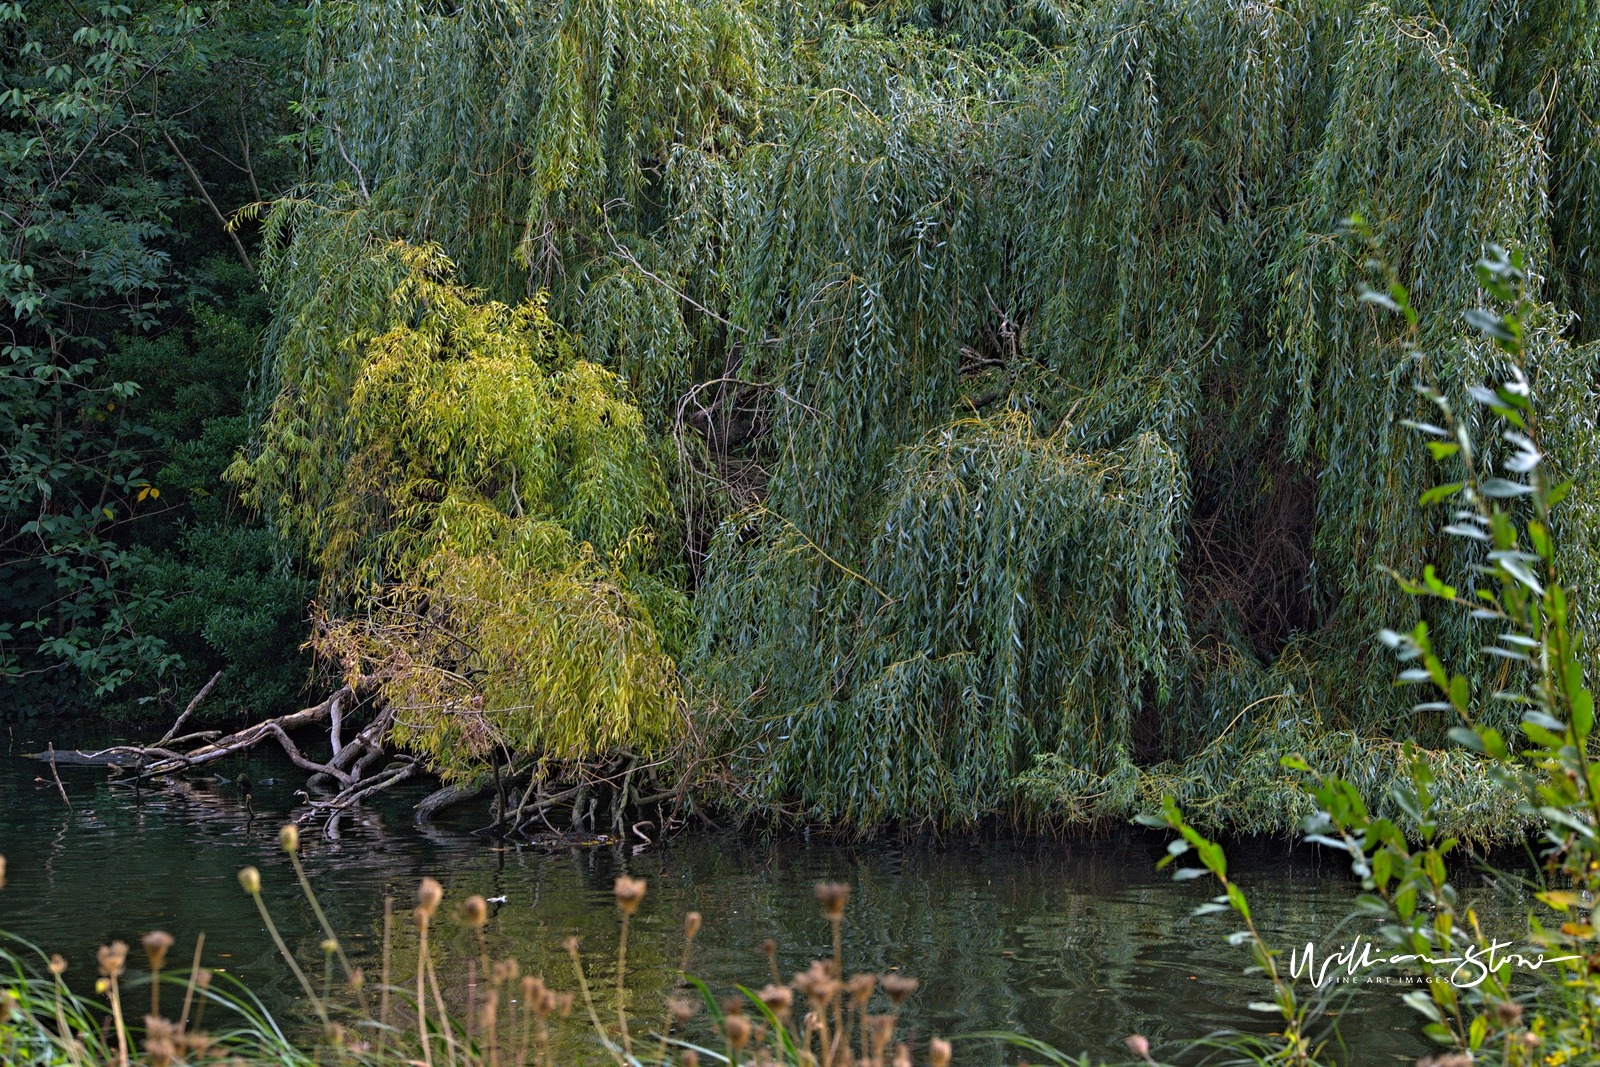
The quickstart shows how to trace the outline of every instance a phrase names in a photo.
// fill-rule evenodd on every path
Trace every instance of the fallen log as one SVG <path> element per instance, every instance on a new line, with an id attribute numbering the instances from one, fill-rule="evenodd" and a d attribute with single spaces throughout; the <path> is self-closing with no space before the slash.
<path id="1" fill-rule="evenodd" d="M 256 724 L 190 752 L 149 765 L 141 773 L 140 778 L 148 778 L 205 765 L 250 748 L 271 736 L 275 736 L 298 764 L 303 764 L 286 731 L 323 721 L 334 705 L 355 694 L 349 687 L 343 687 L 319 705 Z M 312 765 L 317 770 L 325 770 L 321 765 Z"/>
<path id="2" fill-rule="evenodd" d="M 485 782 L 480 784 L 462 785 L 447 785 L 428 795 L 416 807 L 416 823 L 427 823 L 439 812 L 454 805 L 478 798 L 492 791 L 493 787 L 492 783 Z"/>
<path id="3" fill-rule="evenodd" d="M 202 766 L 249 748 L 273 735 L 286 741 L 285 732 L 321 721 L 327 717 L 333 704 L 353 695 L 353 691 L 346 686 L 320 704 L 250 726 L 221 738 L 215 731 L 209 731 L 180 740 L 211 738 L 209 743 L 186 753 L 177 752 L 160 744 L 148 746 L 118 745 L 90 752 L 79 750 L 53 752 L 57 764 L 88 766 L 139 767 L 139 778 L 149 778 Z M 51 757 L 49 751 L 31 754 L 33 758 L 48 762 Z"/>

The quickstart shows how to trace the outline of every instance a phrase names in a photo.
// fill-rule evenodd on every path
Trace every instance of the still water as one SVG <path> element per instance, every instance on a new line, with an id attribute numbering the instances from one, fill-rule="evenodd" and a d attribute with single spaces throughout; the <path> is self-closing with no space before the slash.
<path id="1" fill-rule="evenodd" d="M 490 949 L 567 990 L 574 986 L 562 939 L 580 936 L 591 981 L 602 992 L 613 978 L 617 927 L 610 886 L 620 872 L 647 879 L 650 887 L 630 937 L 630 996 L 641 1017 L 654 1017 L 676 976 L 683 913 L 698 909 L 707 920 L 688 969 L 721 993 L 771 980 L 759 942 L 775 938 L 785 976 L 831 951 L 831 933 L 812 896 L 816 880 L 844 880 L 853 886 L 844 934 L 846 971 L 900 969 L 923 980 L 904 1017 L 923 1036 L 999 1029 L 1025 1033 L 1074 1054 L 1125 1060 L 1124 1037 L 1142 1032 L 1161 1052 L 1220 1028 L 1271 1029 L 1244 1005 L 1270 996 L 1261 979 L 1244 976 L 1248 949 L 1227 945 L 1228 917 L 1189 918 L 1190 911 L 1213 892 L 1204 880 L 1176 883 L 1153 869 L 1164 839 L 1132 834 L 1110 840 L 955 841 L 929 837 L 846 846 L 813 837 L 767 841 L 731 832 L 684 835 L 665 847 L 544 850 L 476 837 L 468 815 L 422 830 L 409 819 L 420 790 L 368 809 L 333 843 L 310 831 L 303 835 L 304 863 L 329 917 L 366 973 L 376 975 L 385 894 L 407 914 L 418 878 L 431 874 L 445 885 L 447 903 L 475 893 L 505 901 L 491 906 Z M 293 1016 L 305 1007 L 235 873 L 249 863 L 261 868 L 264 895 L 286 939 L 320 970 L 319 932 L 274 835 L 294 808 L 302 776 L 283 760 L 264 753 L 222 769 L 254 779 L 253 818 L 236 788 L 217 781 L 140 794 L 108 786 L 104 770 L 61 768 L 72 811 L 63 804 L 46 765 L 20 757 L 45 741 L 17 736 L 0 756 L 0 852 L 9 860 L 8 887 L 0 891 L 0 928 L 67 957 L 80 989 L 93 982 L 95 946 L 161 928 L 178 937 L 172 958 L 188 961 L 197 933 L 206 933 L 206 963 L 244 979 L 275 1012 Z M 1335 947 L 1360 929 L 1336 929 L 1355 890 L 1342 864 L 1276 843 L 1230 847 L 1230 867 L 1247 890 L 1262 932 L 1284 948 L 1313 939 Z M 1428 1050 L 1400 996 L 1413 986 L 1360 985 L 1338 1008 L 1344 1063 L 1407 1063 Z M 1485 930 L 1525 931 L 1526 903 L 1477 889 Z M 1019 1056 L 990 1042 L 958 1046 L 958 1063 L 1016 1062 Z"/>

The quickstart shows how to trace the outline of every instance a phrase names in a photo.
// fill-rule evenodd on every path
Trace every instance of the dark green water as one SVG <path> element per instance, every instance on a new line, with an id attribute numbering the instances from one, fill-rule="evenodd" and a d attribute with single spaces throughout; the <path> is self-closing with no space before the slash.
<path id="1" fill-rule="evenodd" d="M 1113 841 L 879 843 L 852 847 L 795 839 L 766 843 L 733 833 L 690 835 L 640 852 L 606 847 L 555 852 L 504 845 L 471 834 L 471 821 L 423 830 L 409 822 L 410 797 L 395 796 L 350 823 L 337 843 L 306 832 L 303 859 L 330 919 L 370 974 L 376 974 L 385 893 L 406 913 L 419 877 L 432 874 L 455 902 L 473 893 L 507 899 L 491 908 L 491 950 L 570 990 L 572 968 L 558 945 L 567 935 L 580 935 L 592 982 L 602 991 L 613 978 L 617 925 L 609 887 L 619 872 L 649 879 L 649 890 L 630 943 L 633 1006 L 646 1018 L 657 1015 L 681 948 L 681 915 L 694 908 L 707 919 L 689 969 L 720 991 L 769 981 L 758 943 L 776 938 L 785 976 L 830 950 L 830 933 L 811 892 L 818 879 L 847 880 L 853 888 L 845 931 L 846 970 L 900 968 L 924 981 L 905 1018 L 925 1036 L 1008 1028 L 1069 1050 L 1122 1060 L 1124 1036 L 1143 1032 L 1160 1049 L 1224 1027 L 1270 1028 L 1244 1006 L 1267 992 L 1259 978 L 1242 977 L 1248 950 L 1227 945 L 1228 917 L 1191 919 L 1188 912 L 1213 891 L 1201 880 L 1177 884 L 1153 870 L 1162 839 L 1135 835 Z M 256 782 L 252 820 L 232 786 L 209 784 L 139 794 L 109 788 L 104 772 L 62 768 L 74 811 L 67 812 L 44 765 L 13 754 L 42 748 L 44 738 L 17 737 L 0 762 L 0 851 L 9 861 L 8 887 L 0 892 L 0 928 L 67 956 L 79 987 L 92 983 L 94 947 L 162 927 L 178 938 L 172 957 L 187 961 L 198 932 L 206 932 L 206 962 L 244 978 L 276 1012 L 293 1015 L 303 1006 L 235 872 L 249 863 L 261 868 L 265 896 L 284 934 L 320 972 L 319 933 L 274 837 L 303 779 L 286 761 L 262 755 L 223 769 L 230 776 L 245 769 Z M 1267 935 L 1285 948 L 1311 939 L 1334 944 L 1353 889 L 1342 866 L 1280 844 L 1231 848 L 1231 861 Z M 1428 1050 L 1400 996 L 1407 987 L 1356 987 L 1337 1017 L 1350 1064 L 1406 1063 Z M 1526 928 L 1521 904 L 1480 894 L 1483 926 L 1511 934 Z M 1016 1061 L 1015 1055 L 986 1044 L 958 1047 L 958 1063 Z"/>

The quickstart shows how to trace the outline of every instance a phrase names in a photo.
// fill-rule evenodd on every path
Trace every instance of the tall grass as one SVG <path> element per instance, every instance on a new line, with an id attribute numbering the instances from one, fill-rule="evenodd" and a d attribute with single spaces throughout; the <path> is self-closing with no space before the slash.
<path id="1" fill-rule="evenodd" d="M 698 912 L 685 916 L 679 978 L 657 1013 L 630 1013 L 627 983 L 627 928 L 648 888 L 644 880 L 620 876 L 613 887 L 622 930 L 617 949 L 615 1021 L 601 1017 L 575 936 L 562 944 L 573 970 L 567 975 L 524 975 L 516 958 L 491 960 L 483 932 L 488 913 L 486 900 L 475 895 L 448 909 L 440 882 L 422 878 L 412 916 L 418 948 L 413 976 L 393 973 L 395 925 L 387 907 L 375 1012 L 366 974 L 349 961 L 298 861 L 298 831 L 287 825 L 278 836 L 324 934 L 321 989 L 281 936 L 261 896 L 261 873 L 251 866 L 238 876 L 309 1004 L 309 1017 L 287 1029 L 232 975 L 216 975 L 202 966 L 203 934 L 186 973 L 163 973 L 172 938 L 159 930 L 143 937 L 147 972 L 130 981 L 127 945 L 121 940 L 99 950 L 100 975 L 91 995 L 68 986 L 65 960 L 13 937 L 0 950 L 0 1064 L 166 1067 L 227 1061 L 240 1067 L 336 1063 L 380 1067 L 551 1067 L 571 1063 L 614 1063 L 618 1066 L 719 1064 L 788 1065 L 795 1067 L 913 1067 L 912 1045 L 899 1032 L 900 1009 L 920 983 L 902 974 L 845 973 L 839 932 L 849 891 L 845 884 L 820 883 L 818 899 L 834 930 L 835 952 L 783 983 L 773 966 L 773 981 L 722 1000 L 684 970 L 702 923 Z M 434 929 L 453 920 L 466 928 L 477 951 L 441 983 Z M 948 1067 L 950 1044 L 933 1037 L 918 1058 L 932 1067 Z M 130 1001 L 133 989 L 149 989 L 149 1013 Z M 202 1028 L 208 1007 L 212 1029 Z M 161 1007 L 182 1005 L 170 1016 Z"/>

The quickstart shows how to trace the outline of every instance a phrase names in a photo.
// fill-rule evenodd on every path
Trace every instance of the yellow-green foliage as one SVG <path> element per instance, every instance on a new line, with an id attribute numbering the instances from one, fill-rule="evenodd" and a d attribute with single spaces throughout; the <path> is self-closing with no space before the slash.
<path id="1" fill-rule="evenodd" d="M 513 309 L 452 283 L 452 265 L 435 249 L 376 239 L 349 247 L 358 210 L 325 230 L 334 256 L 358 255 L 347 273 L 388 289 L 363 321 L 349 321 L 342 307 L 323 300 L 280 328 L 275 340 L 281 384 L 253 456 L 232 471 L 288 536 L 310 548 L 322 572 L 324 622 L 318 644 L 353 676 L 373 678 L 396 715 L 395 736 L 450 775 L 470 774 L 495 748 L 570 759 L 629 745 L 649 749 L 671 734 L 680 705 L 673 665 L 656 620 L 681 636 L 687 612 L 682 596 L 656 574 L 658 536 L 672 525 L 666 486 L 637 408 L 625 400 L 614 374 L 576 357 L 537 299 Z M 302 273 L 319 246 L 302 232 L 295 260 L 275 264 L 280 286 L 349 284 Z"/>

